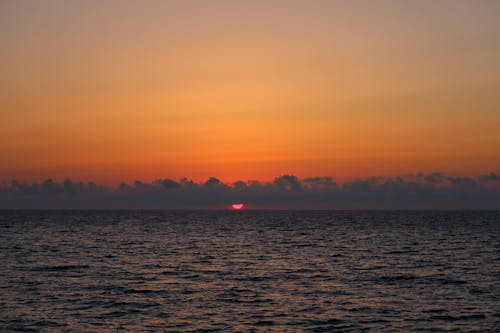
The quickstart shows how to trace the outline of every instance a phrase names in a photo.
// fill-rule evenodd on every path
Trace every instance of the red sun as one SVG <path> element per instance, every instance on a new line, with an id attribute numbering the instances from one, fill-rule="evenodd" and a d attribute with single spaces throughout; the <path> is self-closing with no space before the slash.
<path id="1" fill-rule="evenodd" d="M 240 210 L 244 208 L 244 204 L 242 203 L 236 203 L 231 205 L 232 209 L 236 210 Z"/>

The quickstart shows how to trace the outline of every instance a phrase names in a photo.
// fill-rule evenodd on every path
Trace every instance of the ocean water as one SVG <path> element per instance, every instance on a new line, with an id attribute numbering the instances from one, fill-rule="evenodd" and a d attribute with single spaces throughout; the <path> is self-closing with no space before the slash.
<path id="1" fill-rule="evenodd" d="M 0 332 L 267 332 L 392 332 L 500 332 L 500 212 L 391 212 L 319 211 L 315 212 L 257 211 L 2 211 L 0 218 Z"/>

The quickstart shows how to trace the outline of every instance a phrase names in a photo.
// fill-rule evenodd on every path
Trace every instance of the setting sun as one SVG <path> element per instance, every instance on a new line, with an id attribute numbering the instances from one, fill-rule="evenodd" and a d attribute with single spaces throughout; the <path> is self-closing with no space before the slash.
<path id="1" fill-rule="evenodd" d="M 232 209 L 236 210 L 240 210 L 244 208 L 244 204 L 242 203 L 235 203 L 237 204 L 233 204 L 231 205 Z"/>

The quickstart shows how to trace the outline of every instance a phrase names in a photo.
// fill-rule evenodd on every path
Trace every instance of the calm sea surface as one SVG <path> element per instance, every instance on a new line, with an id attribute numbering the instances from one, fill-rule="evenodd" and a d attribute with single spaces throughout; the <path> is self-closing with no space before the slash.
<path id="1" fill-rule="evenodd" d="M 500 212 L 354 212 L 164 211 L 2 211 L 0 218 L 0 332 L 113 332 L 117 331 L 148 332 L 267 331 L 312 332 L 410 332 L 415 331 L 500 332 Z"/>

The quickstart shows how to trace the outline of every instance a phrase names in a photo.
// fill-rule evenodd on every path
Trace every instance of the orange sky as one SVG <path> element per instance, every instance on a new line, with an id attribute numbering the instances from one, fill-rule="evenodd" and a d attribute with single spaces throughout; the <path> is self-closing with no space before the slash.
<path id="1" fill-rule="evenodd" d="M 189 177 L 198 181 L 214 175 L 225 181 L 256 179 L 269 180 L 280 174 L 291 173 L 300 177 L 330 175 L 340 180 L 366 176 L 438 171 L 470 176 L 500 170 L 500 38 L 499 1 L 381 1 L 373 2 L 297 1 L 1 1 L 0 6 L 0 179 L 39 180 L 51 177 L 114 183 L 123 180 Z"/>

